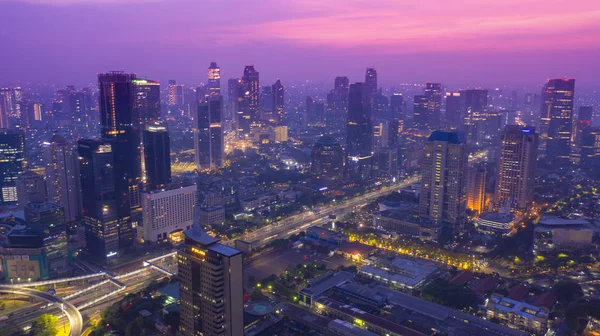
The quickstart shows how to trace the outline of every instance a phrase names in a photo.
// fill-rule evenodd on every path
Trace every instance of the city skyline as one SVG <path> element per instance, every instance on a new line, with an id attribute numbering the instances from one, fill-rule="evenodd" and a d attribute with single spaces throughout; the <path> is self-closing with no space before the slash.
<path id="1" fill-rule="evenodd" d="M 0 11 L 11 14 L 0 25 L 0 41 L 4 45 L 6 61 L 0 67 L 5 84 L 27 81 L 56 81 L 81 85 L 93 81 L 87 74 L 115 69 L 135 72 L 162 81 L 176 79 L 183 83 L 206 82 L 205 65 L 217 60 L 222 69 L 222 78 L 238 77 L 240 68 L 251 63 L 260 71 L 265 82 L 275 82 L 279 77 L 284 83 L 310 80 L 327 82 L 335 76 L 348 75 L 353 83 L 364 78 L 364 68 L 374 67 L 378 70 L 380 87 L 400 82 L 435 82 L 491 86 L 495 83 L 518 85 L 540 85 L 548 78 L 575 77 L 582 88 L 591 85 L 598 75 L 593 66 L 600 34 L 600 11 L 594 10 L 592 1 L 582 1 L 565 8 L 559 7 L 559 2 L 519 1 L 519 11 L 514 11 L 514 1 L 478 6 L 476 16 L 466 3 L 449 2 L 432 7 L 426 4 L 401 5 L 388 1 L 380 1 L 367 7 L 360 5 L 362 1 L 315 3 L 292 1 L 274 4 L 269 1 L 252 4 L 235 1 L 208 4 L 212 14 L 199 21 L 193 14 L 199 5 L 188 1 L 123 1 L 37 1 L 19 3 L 0 0 Z M 247 10 L 255 13 L 251 19 L 241 17 Z M 235 50 L 246 50 L 242 59 Z M 232 6 L 239 10 L 227 11 Z M 117 48 L 119 52 L 106 52 Z"/>

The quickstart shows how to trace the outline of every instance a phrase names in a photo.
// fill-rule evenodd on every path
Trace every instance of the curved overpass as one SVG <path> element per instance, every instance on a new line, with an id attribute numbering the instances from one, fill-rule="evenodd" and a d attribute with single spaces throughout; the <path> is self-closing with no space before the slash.
<path id="1" fill-rule="evenodd" d="M 4 285 L 0 285 L 0 292 L 33 297 L 56 304 L 63 305 L 65 315 L 66 315 L 70 323 L 70 336 L 77 336 L 81 335 L 83 324 L 83 319 L 78 309 L 70 303 L 58 297 L 45 292 L 26 288 L 21 288 Z"/>

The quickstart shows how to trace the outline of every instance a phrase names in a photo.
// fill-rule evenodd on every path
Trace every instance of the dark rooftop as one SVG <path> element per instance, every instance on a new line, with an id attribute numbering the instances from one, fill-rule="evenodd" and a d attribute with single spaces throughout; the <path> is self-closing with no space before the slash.
<path id="1" fill-rule="evenodd" d="M 462 137 L 458 132 L 452 131 L 434 131 L 430 136 L 428 140 L 431 141 L 444 141 L 455 144 L 464 143 L 464 141 Z"/>

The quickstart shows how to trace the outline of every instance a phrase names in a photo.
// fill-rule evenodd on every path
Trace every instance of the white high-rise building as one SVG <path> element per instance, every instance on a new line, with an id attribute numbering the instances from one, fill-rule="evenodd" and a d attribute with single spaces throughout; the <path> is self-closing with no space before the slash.
<path id="1" fill-rule="evenodd" d="M 148 192 L 142 194 L 142 227 L 138 227 L 138 238 L 151 242 L 158 242 L 167 241 L 172 233 L 180 232 L 191 227 L 194 219 L 194 207 L 196 203 L 197 195 L 197 185 L 183 186 L 172 184 L 159 189 Z"/>

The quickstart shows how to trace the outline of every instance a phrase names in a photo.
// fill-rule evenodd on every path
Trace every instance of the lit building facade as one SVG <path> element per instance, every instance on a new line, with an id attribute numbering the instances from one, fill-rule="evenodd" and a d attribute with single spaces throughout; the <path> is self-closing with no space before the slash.
<path id="1" fill-rule="evenodd" d="M 527 208 L 533 200 L 533 192 L 535 180 L 535 174 L 537 158 L 538 140 L 538 136 L 533 128 L 522 127 L 515 125 L 507 125 L 501 135 L 500 154 L 496 184 L 494 202 L 497 207 L 507 207 L 513 209 L 523 210 Z"/>
<path id="2" fill-rule="evenodd" d="M 575 84 L 575 79 L 550 79 L 544 86 L 542 93 L 542 106 L 540 116 L 540 153 L 547 163 L 554 165 L 561 165 L 568 164 L 570 156 L 573 126 L 572 122 Z"/>
<path id="3" fill-rule="evenodd" d="M 22 130 L 8 129 L 0 129 L 0 204 L 4 204 L 16 202 L 18 198 L 17 194 L 16 181 L 18 177 L 25 169 L 26 164 L 25 157 L 25 135 Z"/>
<path id="4" fill-rule="evenodd" d="M 171 234 L 177 231 L 189 229 L 193 225 L 194 217 L 194 208 L 197 198 L 197 187 L 194 185 L 187 186 L 173 185 L 168 185 L 161 189 L 157 189 L 142 194 L 142 227 L 137 227 L 138 238 L 142 238 L 144 242 L 164 242 L 168 241 Z"/>
<path id="5" fill-rule="evenodd" d="M 220 243 L 218 238 L 210 236 L 197 227 L 193 227 L 185 231 L 185 241 L 181 250 L 178 255 L 178 274 L 180 278 L 180 298 L 181 322 L 180 333 L 185 336 L 195 336 L 199 335 L 210 336 L 222 335 L 227 336 L 236 336 L 244 334 L 243 287 L 243 259 L 242 252 Z"/>
<path id="6" fill-rule="evenodd" d="M 222 124 L 222 96 L 216 96 L 210 98 L 207 103 L 202 103 L 198 105 L 197 112 L 197 116 L 194 121 L 195 122 L 194 133 L 195 159 L 196 169 L 200 170 L 217 168 L 221 166 L 223 162 L 224 150 L 224 144 Z"/>
<path id="7" fill-rule="evenodd" d="M 134 79 L 132 80 L 134 87 L 134 109 L 137 111 L 133 113 L 139 116 L 139 121 L 142 125 L 158 121 L 161 116 L 160 81 L 143 79 Z"/>
<path id="8" fill-rule="evenodd" d="M 476 168 L 470 170 L 468 174 L 467 191 L 467 208 L 479 214 L 483 212 L 486 204 L 485 199 L 486 194 L 485 190 L 487 175 L 485 168 Z"/>
<path id="9" fill-rule="evenodd" d="M 221 89 L 220 80 L 221 76 L 220 73 L 220 69 L 216 62 L 211 62 L 207 72 L 208 80 L 208 95 L 212 97 L 213 96 L 217 96 L 221 94 Z"/>
<path id="10" fill-rule="evenodd" d="M 285 121 L 285 92 L 284 88 L 279 79 L 272 85 L 273 109 L 273 116 L 275 120 L 276 125 L 282 125 Z"/>
<path id="11" fill-rule="evenodd" d="M 78 163 L 74 146 L 70 144 L 60 134 L 56 133 L 52 137 L 49 142 L 45 143 L 45 147 L 46 165 L 45 169 L 47 181 L 48 193 L 48 197 L 49 201 L 62 206 L 65 210 L 65 216 L 67 221 L 73 221 L 79 218 L 81 207 L 81 195 L 80 191 Z"/>
<path id="12" fill-rule="evenodd" d="M 145 179 L 146 185 L 153 189 L 171 182 L 170 140 L 168 130 L 166 124 L 154 122 L 145 126 L 144 135 L 144 145 Z"/>
<path id="13" fill-rule="evenodd" d="M 327 184 L 336 183 L 342 180 L 344 173 L 344 153 L 340 144 L 333 138 L 329 136 L 323 136 L 316 141 L 311 154 L 311 173 L 314 179 L 318 181 L 322 181 Z"/>
<path id="14" fill-rule="evenodd" d="M 30 170 L 28 170 L 18 176 L 16 181 L 16 185 L 18 200 L 18 209 L 23 210 L 24 208 L 29 202 L 34 201 L 41 202 L 46 201 L 47 197 L 46 184 L 44 177 Z"/>
<path id="15" fill-rule="evenodd" d="M 82 199 L 82 214 L 86 232 L 87 247 L 99 260 L 107 262 L 117 255 L 124 249 L 132 245 L 133 237 L 128 189 L 128 183 L 121 178 L 115 165 L 121 157 L 119 153 L 115 152 L 111 142 L 102 140 L 83 139 L 78 141 L 79 168 Z"/>
<path id="16" fill-rule="evenodd" d="M 348 157 L 347 167 L 351 177 L 361 180 L 366 180 L 371 178 L 372 160 L 373 155 L 372 146 L 372 139 L 373 135 L 371 117 L 371 102 L 372 98 L 368 87 L 363 83 L 350 84 L 349 95 L 349 101 L 347 131 L 347 136 L 346 153 Z"/>
<path id="17" fill-rule="evenodd" d="M 424 156 L 422 168 L 422 180 L 419 204 L 419 213 L 421 217 L 443 225 L 455 235 L 461 232 L 466 218 L 467 189 L 466 180 L 466 171 L 468 156 L 466 144 L 457 132 L 434 131 L 424 145 Z"/>

